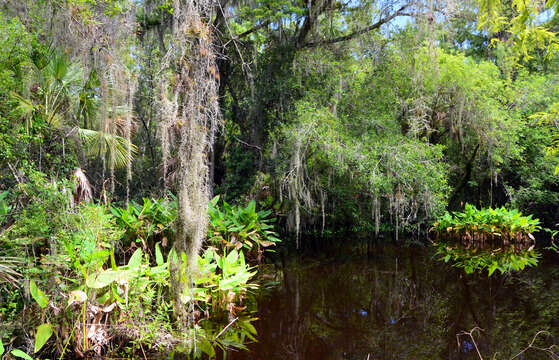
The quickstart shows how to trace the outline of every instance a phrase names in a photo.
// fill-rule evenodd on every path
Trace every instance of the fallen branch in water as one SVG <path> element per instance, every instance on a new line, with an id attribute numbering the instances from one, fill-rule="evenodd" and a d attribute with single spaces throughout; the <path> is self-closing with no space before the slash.
<path id="1" fill-rule="evenodd" d="M 457 334 L 456 337 L 457 339 L 458 347 L 460 347 L 460 336 L 468 335 L 471 339 L 474 346 L 480 359 L 480 360 L 484 360 L 481 354 L 473 336 L 474 331 L 484 331 L 484 330 L 476 326 L 468 332 L 463 331 L 463 332 Z"/>
<path id="2" fill-rule="evenodd" d="M 553 344 L 548 347 L 544 348 L 533 345 L 539 336 L 543 334 L 547 336 L 553 336 L 547 331 L 538 331 L 534 336 L 532 340 L 529 345 L 514 356 L 508 360 L 512 360 L 518 357 L 527 351 L 531 349 L 544 352 L 548 354 L 551 359 L 559 359 L 559 355 L 555 352 L 559 349 L 559 345 Z M 457 341 L 459 347 L 461 346 L 460 339 L 461 336 L 468 336 L 471 340 L 475 348 L 480 360 L 484 360 L 481 354 L 473 335 L 475 331 L 484 331 L 484 330 L 476 326 L 468 332 L 464 331 L 459 333 L 456 335 Z M 493 358 L 495 359 L 495 355 Z"/>
<path id="3" fill-rule="evenodd" d="M 534 343 L 540 334 L 544 334 L 548 336 L 553 336 L 547 331 L 538 331 L 532 340 L 528 347 L 520 351 L 520 352 L 510 359 L 511 360 L 516 358 L 525 352 L 530 349 L 533 349 L 545 352 L 549 355 L 551 359 L 559 359 L 559 357 L 554 351 L 554 349 L 559 349 L 559 347 L 558 346 L 554 344 L 546 348 L 542 348 L 535 346 L 534 347 Z"/>

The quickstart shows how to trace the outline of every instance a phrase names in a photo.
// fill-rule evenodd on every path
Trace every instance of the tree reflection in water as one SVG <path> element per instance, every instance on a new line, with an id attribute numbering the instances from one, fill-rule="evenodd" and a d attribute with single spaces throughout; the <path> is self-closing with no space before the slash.
<path id="1" fill-rule="evenodd" d="M 258 320 L 254 323 L 258 331 L 258 342 L 248 345 L 249 351 L 228 351 L 226 359 L 292 359 L 296 360 L 335 359 L 478 359 L 473 344 L 464 338 L 458 346 L 456 334 L 478 326 L 484 330 L 475 340 L 483 356 L 489 358 L 498 351 L 497 359 L 508 359 L 527 346 L 538 331 L 547 330 L 559 336 L 559 282 L 553 281 L 559 274 L 559 266 L 547 260 L 538 267 L 508 276 L 467 275 L 461 270 L 434 260 L 432 249 L 417 247 L 378 247 L 366 254 L 343 256 L 338 253 L 336 257 L 325 260 L 297 257 L 263 277 L 280 281 L 278 285 L 262 292 L 258 304 Z M 542 353 L 527 351 L 522 359 L 542 359 L 550 357 Z M 550 338 L 540 337 L 536 342 L 549 346 Z"/>

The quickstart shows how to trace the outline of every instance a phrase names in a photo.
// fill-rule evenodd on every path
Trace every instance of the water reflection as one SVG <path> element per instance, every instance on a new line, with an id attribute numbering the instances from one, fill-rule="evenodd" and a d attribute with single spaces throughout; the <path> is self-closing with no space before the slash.
<path id="1" fill-rule="evenodd" d="M 548 330 L 559 336 L 559 281 L 553 281 L 559 274 L 559 267 L 547 261 L 537 268 L 510 276 L 490 278 L 478 275 L 466 275 L 460 270 L 434 260 L 430 249 L 414 247 L 378 247 L 367 254 L 337 255 L 327 259 L 295 258 L 264 275 L 266 282 L 279 284 L 263 291 L 258 303 L 258 320 L 254 323 L 258 332 L 258 342 L 248 345 L 248 351 L 230 351 L 226 353 L 227 359 L 290 359 L 299 360 L 322 359 L 477 359 L 473 343 L 464 337 L 458 344 L 456 333 L 478 326 L 484 330 L 475 340 L 485 358 L 489 358 L 497 351 L 499 359 L 508 359 L 527 346 L 538 330 Z M 528 351 L 522 359 L 540 359 L 549 358 L 546 354 Z M 549 345 L 550 339 L 542 337 L 537 343 Z"/>

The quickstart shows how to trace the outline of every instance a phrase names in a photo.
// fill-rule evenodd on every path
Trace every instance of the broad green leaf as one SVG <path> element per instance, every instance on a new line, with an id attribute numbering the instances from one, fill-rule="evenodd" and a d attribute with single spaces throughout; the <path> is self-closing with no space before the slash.
<path id="1" fill-rule="evenodd" d="M 143 253 L 142 251 L 139 247 L 133 254 L 130 259 L 128 263 L 128 266 L 130 270 L 135 270 L 139 268 L 142 263 L 142 259 Z"/>
<path id="2" fill-rule="evenodd" d="M 53 329 L 51 324 L 43 324 L 37 327 L 37 331 L 35 339 L 34 352 L 37 353 L 45 344 L 52 335 L 53 333 Z"/>
<path id="3" fill-rule="evenodd" d="M 39 289 L 34 281 L 35 280 L 30 280 L 30 291 L 33 298 L 42 309 L 46 308 L 48 306 L 49 302 L 49 298 Z"/>
<path id="4" fill-rule="evenodd" d="M 109 285 L 118 279 L 124 276 L 125 271 L 121 270 L 106 270 L 95 275 L 87 279 L 86 284 L 89 288 L 99 289 Z"/>
<path id="5" fill-rule="evenodd" d="M 156 264 L 159 266 L 163 265 L 164 261 L 164 259 L 158 242 L 155 246 L 155 250 Z"/>
<path id="6" fill-rule="evenodd" d="M 201 351 L 209 357 L 210 359 L 215 357 L 215 350 L 214 348 L 208 339 L 204 337 L 201 338 L 203 339 L 199 342 L 198 346 L 199 346 Z"/>
<path id="7" fill-rule="evenodd" d="M 498 263 L 496 262 L 492 263 L 489 267 L 488 272 L 488 276 L 491 276 L 498 267 Z"/>
<path id="8" fill-rule="evenodd" d="M 5 350 L 1 340 L 0 338 L 0 357 L 4 352 Z"/>
<path id="9" fill-rule="evenodd" d="M 21 350 L 17 349 L 15 349 L 11 351 L 10 354 L 16 357 L 21 358 L 27 360 L 33 360 L 33 358 Z"/>

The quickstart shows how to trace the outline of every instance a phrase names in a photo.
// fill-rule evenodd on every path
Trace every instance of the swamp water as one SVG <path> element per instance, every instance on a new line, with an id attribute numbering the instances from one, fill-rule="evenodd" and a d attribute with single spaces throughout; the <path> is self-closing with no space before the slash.
<path id="1" fill-rule="evenodd" d="M 230 350 L 217 356 L 228 359 L 264 360 L 287 359 L 306 360 L 351 359 L 479 359 L 474 344 L 468 336 L 456 337 L 459 333 L 470 330 L 477 326 L 484 330 L 475 334 L 475 340 L 484 359 L 491 359 L 497 353 L 496 359 L 509 359 L 528 346 L 538 331 L 548 330 L 553 336 L 539 335 L 533 346 L 546 347 L 559 342 L 559 266 L 556 259 L 542 259 L 540 266 L 507 276 L 467 275 L 461 270 L 435 260 L 433 248 L 420 246 L 384 246 L 362 251 L 358 249 L 346 255 L 337 250 L 320 257 L 299 256 L 287 257 L 283 264 L 267 265 L 260 273 L 261 288 L 257 295 L 257 310 L 251 315 L 259 319 L 252 323 L 258 331 L 256 343 L 247 339 L 246 350 Z M 548 359 L 551 354 L 530 349 L 516 359 Z"/>

